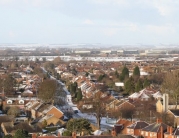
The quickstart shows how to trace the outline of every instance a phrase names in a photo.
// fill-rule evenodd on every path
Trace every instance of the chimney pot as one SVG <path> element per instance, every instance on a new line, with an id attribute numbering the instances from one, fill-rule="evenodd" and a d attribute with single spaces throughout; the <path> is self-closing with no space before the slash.
<path id="1" fill-rule="evenodd" d="M 171 126 L 169 129 L 169 133 L 172 134 L 173 130 Z"/>

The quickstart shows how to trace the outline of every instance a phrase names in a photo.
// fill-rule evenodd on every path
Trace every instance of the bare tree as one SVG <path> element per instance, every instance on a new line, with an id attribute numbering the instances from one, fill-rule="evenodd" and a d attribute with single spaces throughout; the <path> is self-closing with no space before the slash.
<path id="1" fill-rule="evenodd" d="M 4 89 L 5 94 L 7 95 L 11 94 L 9 95 L 13 94 L 14 89 L 12 88 L 15 86 L 16 82 L 14 78 L 13 79 L 12 75 L 8 74 L 8 75 L 3 76 L 5 77 L 0 77 L 0 90 L 3 91 L 2 89 Z"/>
<path id="2" fill-rule="evenodd" d="M 162 119 L 162 122 L 170 126 L 176 127 L 175 117 L 173 115 L 166 112 L 164 112 L 156 114 L 157 118 L 158 118 Z"/>
<path id="3" fill-rule="evenodd" d="M 135 110 L 134 107 L 126 106 L 124 108 L 123 106 L 120 110 L 122 119 L 123 118 L 129 119 L 129 117 L 132 121 Z"/>
<path id="4" fill-rule="evenodd" d="M 179 93 L 179 72 L 177 69 L 176 71 L 170 72 L 168 72 L 165 76 L 164 80 L 162 84 L 162 92 L 167 93 L 168 93 L 170 97 L 172 100 L 173 102 L 174 100 L 176 107 L 174 108 L 177 108 Z"/>
<path id="5" fill-rule="evenodd" d="M 56 57 L 52 62 L 56 65 L 59 65 L 61 62 L 62 61 L 60 57 Z"/>
<path id="6" fill-rule="evenodd" d="M 12 106 L 12 108 L 11 106 L 7 112 L 8 115 L 12 115 L 16 117 L 17 116 L 20 114 L 20 108 L 16 106 Z"/>
<path id="7" fill-rule="evenodd" d="M 99 129 L 100 129 L 101 121 L 102 117 L 106 116 L 106 105 L 104 101 L 104 98 L 102 98 L 102 94 L 103 93 L 99 92 L 95 94 L 94 95 L 92 99 L 85 99 L 85 100 L 83 104 L 84 105 L 91 105 L 91 108 L 86 109 L 85 107 L 85 109 L 83 108 L 80 110 L 83 112 L 87 112 L 92 114 L 96 117 L 97 127 Z"/>
<path id="8" fill-rule="evenodd" d="M 43 102 L 48 103 L 53 101 L 54 99 L 57 88 L 57 85 L 55 80 L 46 79 L 48 80 L 44 80 L 40 85 L 40 86 L 38 94 L 38 98 L 40 98 Z"/>
<path id="9" fill-rule="evenodd" d="M 155 105 L 156 101 L 152 99 L 151 99 L 147 101 L 136 101 L 135 104 L 135 108 L 136 112 L 134 114 L 135 117 L 141 120 L 148 121 L 153 121 L 149 119 L 153 119 L 150 117 L 154 117 L 156 112 L 156 110 Z"/>
<path id="10" fill-rule="evenodd" d="M 106 115 L 106 107 L 105 109 L 106 106 L 104 102 L 104 100 L 101 96 L 101 93 L 96 93 L 93 99 L 93 104 L 94 114 L 96 118 L 97 122 L 97 126 L 99 130 L 100 129 L 100 125 L 102 117 L 105 115 Z"/>

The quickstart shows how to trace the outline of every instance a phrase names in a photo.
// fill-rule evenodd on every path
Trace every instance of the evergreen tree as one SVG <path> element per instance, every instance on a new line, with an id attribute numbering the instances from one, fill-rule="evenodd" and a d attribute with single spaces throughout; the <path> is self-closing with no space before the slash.
<path id="1" fill-rule="evenodd" d="M 138 66 L 136 66 L 133 71 L 133 75 L 134 79 L 139 79 L 140 77 L 140 70 Z"/>
<path id="2" fill-rule="evenodd" d="M 139 79 L 135 85 L 135 91 L 138 92 L 143 89 L 143 85 L 141 80 Z"/>
<path id="3" fill-rule="evenodd" d="M 101 74 L 98 78 L 98 81 L 102 81 L 106 76 L 105 74 Z"/>
<path id="4" fill-rule="evenodd" d="M 72 132 L 76 131 L 74 132 L 80 133 L 85 132 L 83 133 L 90 134 L 92 129 L 91 130 L 90 122 L 88 120 L 83 118 L 78 118 L 80 119 L 73 119 L 68 121 L 66 127 L 68 131 Z"/>
<path id="5" fill-rule="evenodd" d="M 123 81 L 127 79 L 128 77 L 129 79 L 129 71 L 127 67 L 125 65 L 120 76 L 120 80 Z"/>
<path id="6" fill-rule="evenodd" d="M 58 72 L 57 74 L 56 77 L 57 75 L 57 80 L 61 79 L 61 77 Z"/>
<path id="7" fill-rule="evenodd" d="M 13 138 L 13 136 L 9 134 L 8 134 L 3 137 L 5 138 Z"/>
<path id="8" fill-rule="evenodd" d="M 12 138 L 27 138 L 28 136 L 28 132 L 22 129 L 18 129 L 15 133 L 14 137 Z"/>
<path id="9" fill-rule="evenodd" d="M 72 136 L 72 132 L 68 130 L 65 130 L 62 135 L 65 136 Z"/>
<path id="10" fill-rule="evenodd" d="M 77 89 L 78 85 L 77 82 L 73 82 L 75 83 L 73 84 L 76 89 Z"/>
<path id="11" fill-rule="evenodd" d="M 80 101 L 81 100 L 83 96 L 82 95 L 81 89 L 78 89 L 77 96 L 77 101 Z"/>
<path id="12" fill-rule="evenodd" d="M 77 83 L 75 82 L 76 83 L 72 83 L 70 87 L 70 91 L 72 94 L 76 94 L 77 87 Z"/>
<path id="13" fill-rule="evenodd" d="M 47 120 L 45 118 L 42 123 L 42 128 L 45 128 L 47 125 Z"/>
<path id="14" fill-rule="evenodd" d="M 89 72 L 86 72 L 85 74 L 86 78 L 89 74 Z"/>
<path id="15" fill-rule="evenodd" d="M 149 86 L 150 86 L 150 82 L 147 78 L 144 80 L 143 87 L 145 88 Z"/>
<path id="16" fill-rule="evenodd" d="M 115 71 L 115 75 L 118 79 L 119 78 L 119 74 L 117 70 Z"/>
<path id="17" fill-rule="evenodd" d="M 77 74 L 77 70 L 74 68 L 71 70 L 72 74 L 76 75 Z"/>
<path id="18" fill-rule="evenodd" d="M 134 80 L 131 76 L 125 83 L 124 85 L 125 89 L 125 92 L 129 94 L 132 92 L 134 92 L 135 89 Z"/>

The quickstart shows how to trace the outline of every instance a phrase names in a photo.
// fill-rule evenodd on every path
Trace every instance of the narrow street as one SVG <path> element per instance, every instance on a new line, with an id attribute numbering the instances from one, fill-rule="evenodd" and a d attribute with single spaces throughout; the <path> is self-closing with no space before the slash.
<path id="1" fill-rule="evenodd" d="M 81 112 L 77 107 L 77 105 L 73 104 L 71 100 L 71 95 L 69 91 L 67 90 L 65 85 L 59 80 L 58 80 L 52 76 L 50 74 L 50 78 L 54 80 L 56 80 L 58 86 L 56 96 L 54 100 L 56 101 L 54 102 L 56 107 L 60 109 L 66 116 L 68 112 L 70 114 L 71 114 L 73 118 L 84 118 L 88 120 L 94 125 L 96 125 L 96 120 L 95 116 L 91 114 L 81 113 Z M 114 125 L 112 124 L 110 124 L 106 123 L 107 118 L 105 117 L 104 116 L 101 120 L 101 130 L 110 130 L 112 129 Z M 47 71 L 42 67 L 41 67 L 46 74 Z M 76 110 L 79 113 L 75 113 Z"/>
<path id="2" fill-rule="evenodd" d="M 67 110 L 73 113 L 73 118 L 84 118 L 90 121 L 90 123 L 91 123 L 96 126 L 96 120 L 95 116 L 91 114 L 81 113 L 81 112 L 77 107 L 76 105 L 71 102 L 73 101 L 66 101 L 68 100 L 65 101 L 66 105 L 62 106 L 67 109 L 69 109 Z M 109 124 L 106 123 L 106 117 L 103 117 L 101 121 L 101 130 L 111 130 L 113 127 L 113 125 Z M 65 86 L 65 85 L 60 82 L 59 85 L 60 83 L 60 86 L 62 91 L 60 91 L 66 94 L 69 94 L 69 92 L 67 92 L 67 90 Z M 77 109 L 78 111 L 78 113 L 74 113 Z M 66 99 L 68 98 L 64 98 L 62 99 Z M 58 81 L 59 83 L 59 79 Z"/>

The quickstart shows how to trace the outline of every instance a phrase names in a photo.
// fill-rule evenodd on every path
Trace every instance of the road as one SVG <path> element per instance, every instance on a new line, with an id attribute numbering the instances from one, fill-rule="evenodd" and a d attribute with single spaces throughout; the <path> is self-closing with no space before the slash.
<path id="1" fill-rule="evenodd" d="M 83 118 L 87 119 L 94 125 L 96 125 L 96 120 L 95 116 L 94 116 L 91 114 L 81 113 L 81 112 L 77 107 L 76 105 L 72 103 L 71 99 L 68 97 L 71 97 L 71 95 L 69 91 L 67 90 L 65 85 L 59 80 L 58 80 L 49 74 L 51 79 L 56 80 L 56 83 L 57 81 L 59 87 L 58 90 L 60 91 L 60 95 L 59 92 L 56 97 L 58 101 L 63 99 L 64 105 L 55 104 L 57 105 L 55 106 L 61 110 L 61 111 L 65 113 L 67 112 L 71 112 L 73 114 L 73 118 Z M 103 117 L 101 123 L 101 130 L 111 130 L 113 127 L 113 125 L 109 124 L 106 123 L 106 119 L 107 118 Z M 41 67 L 46 74 L 48 72 L 42 67 Z M 74 113 L 77 109 L 78 111 L 78 113 Z M 57 101 L 56 103 L 58 103 Z"/>

